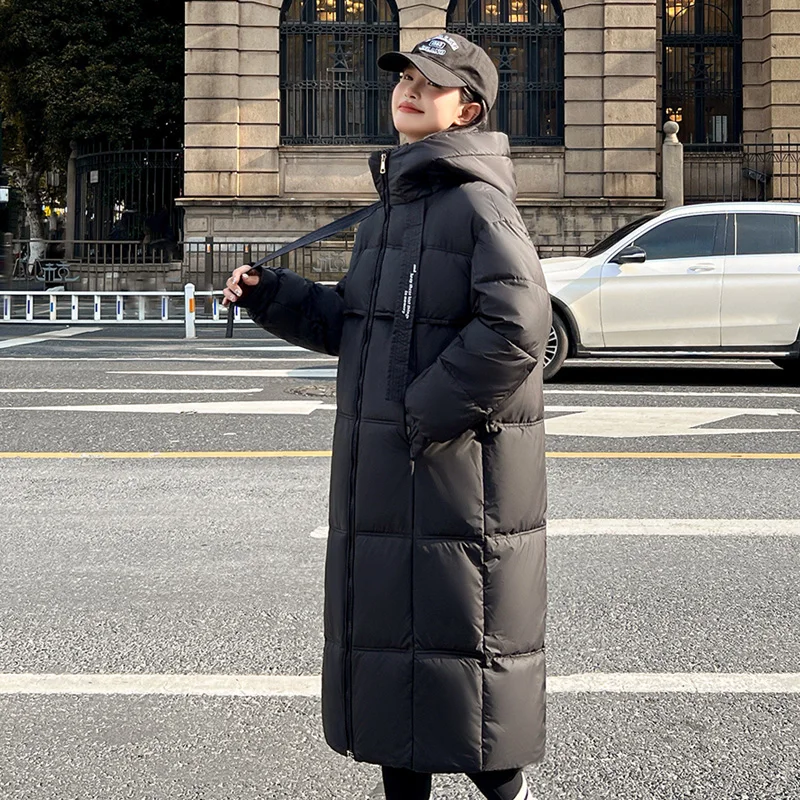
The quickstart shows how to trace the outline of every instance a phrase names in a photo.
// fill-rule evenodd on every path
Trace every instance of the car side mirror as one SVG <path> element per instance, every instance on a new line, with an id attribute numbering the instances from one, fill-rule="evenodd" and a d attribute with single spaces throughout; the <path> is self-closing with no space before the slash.
<path id="1" fill-rule="evenodd" d="M 640 264 L 645 262 L 647 258 L 646 251 L 640 247 L 631 245 L 622 250 L 612 259 L 612 263 L 621 264 Z"/>

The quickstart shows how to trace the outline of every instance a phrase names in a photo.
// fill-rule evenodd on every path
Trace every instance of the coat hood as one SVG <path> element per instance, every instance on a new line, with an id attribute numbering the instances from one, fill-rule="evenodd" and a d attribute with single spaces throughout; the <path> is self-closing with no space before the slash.
<path id="1" fill-rule="evenodd" d="M 508 137 L 502 133 L 482 131 L 456 131 L 448 130 L 390 150 L 377 151 L 370 156 L 369 163 L 377 190 L 383 200 L 388 200 L 393 204 L 411 202 L 439 190 L 472 182 L 484 182 L 496 188 L 514 201 L 517 189 L 514 168 L 510 156 Z M 387 154 L 385 175 L 379 173 L 383 154 Z"/>

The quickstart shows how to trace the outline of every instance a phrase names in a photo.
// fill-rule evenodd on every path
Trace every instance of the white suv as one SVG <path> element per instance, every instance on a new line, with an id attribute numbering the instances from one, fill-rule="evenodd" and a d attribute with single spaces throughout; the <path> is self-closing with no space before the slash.
<path id="1" fill-rule="evenodd" d="M 545 378 L 553 377 L 568 356 L 639 356 L 769 358 L 784 368 L 800 372 L 800 204 L 767 202 L 692 205 L 647 215 L 614 232 L 583 256 L 541 260 L 553 304 L 554 316 L 545 366 Z"/>

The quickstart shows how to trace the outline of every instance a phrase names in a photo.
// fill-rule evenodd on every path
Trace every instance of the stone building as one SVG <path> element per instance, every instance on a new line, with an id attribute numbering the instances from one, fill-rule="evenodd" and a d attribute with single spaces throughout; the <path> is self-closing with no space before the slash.
<path id="1" fill-rule="evenodd" d="M 492 124 L 510 135 L 519 184 L 518 204 L 536 241 L 546 254 L 562 246 L 584 247 L 620 224 L 663 205 L 661 166 L 662 126 L 669 118 L 678 122 L 686 152 L 687 192 L 694 200 L 744 197 L 754 190 L 760 199 L 797 196 L 796 142 L 800 141 L 800 2 L 796 0 L 190 0 L 186 4 L 185 236 L 187 240 L 286 241 L 376 199 L 366 161 L 370 151 L 396 143 L 388 111 L 393 77 L 378 72 L 374 59 L 386 49 L 409 49 L 418 41 L 448 28 L 484 44 L 501 70 L 501 91 Z"/>

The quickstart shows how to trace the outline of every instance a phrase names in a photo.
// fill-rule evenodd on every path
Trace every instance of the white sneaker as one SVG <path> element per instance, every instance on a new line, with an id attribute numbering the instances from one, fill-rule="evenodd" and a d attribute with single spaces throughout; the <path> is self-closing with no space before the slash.
<path id="1" fill-rule="evenodd" d="M 530 800 L 531 797 L 524 774 L 522 776 L 522 786 L 520 790 L 514 799 L 515 800 Z"/>

